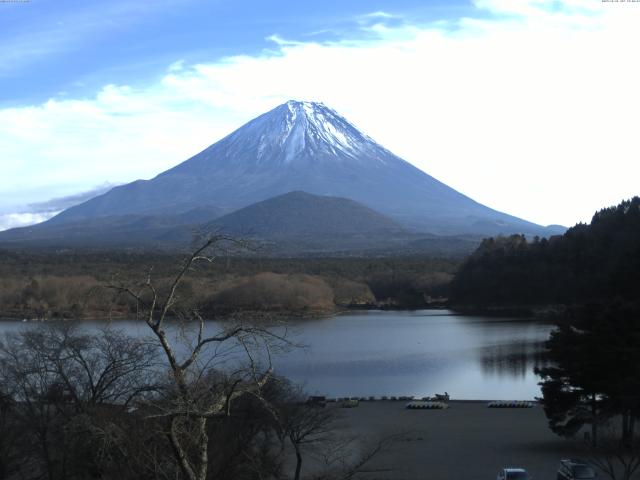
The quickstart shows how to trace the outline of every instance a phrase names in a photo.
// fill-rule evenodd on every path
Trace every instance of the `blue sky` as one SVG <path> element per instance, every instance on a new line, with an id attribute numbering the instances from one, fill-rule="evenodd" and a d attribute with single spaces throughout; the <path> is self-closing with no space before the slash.
<path id="1" fill-rule="evenodd" d="M 595 210 L 638 193 L 640 149 L 637 140 L 637 113 L 640 109 L 640 67 L 634 61 L 640 41 L 640 3 L 610 3 L 599 0 L 468 0 L 462 1 L 374 0 L 218 1 L 214 0 L 92 1 L 31 0 L 25 3 L 0 3 L 0 177 L 0 229 L 41 221 L 70 204 L 115 184 L 151 177 L 197 153 L 252 118 L 292 98 L 325 102 L 390 150 L 458 190 L 487 205 L 542 224 L 587 222 Z"/>
<path id="2" fill-rule="evenodd" d="M 0 50 L 3 59 L 0 69 L 0 105 L 19 105 L 43 102 L 52 97 L 91 96 L 105 84 L 119 84 L 138 85 L 152 82 L 164 74 L 168 65 L 178 60 L 190 63 L 205 62 L 232 55 L 255 55 L 274 46 L 268 37 L 277 36 L 294 40 L 326 42 L 349 38 L 360 39 L 367 36 L 362 23 L 372 24 L 382 19 L 373 15 L 367 20 L 365 16 L 379 11 L 421 23 L 472 13 L 472 5 L 466 1 L 437 1 L 399 0 L 392 2 L 381 0 L 308 0 L 302 1 L 280 0 L 201 0 L 85 1 L 32 0 L 28 3 L 3 4 L 0 13 L 0 30 L 3 40 Z M 384 18 L 386 24 L 398 24 L 402 22 L 399 18 Z"/>

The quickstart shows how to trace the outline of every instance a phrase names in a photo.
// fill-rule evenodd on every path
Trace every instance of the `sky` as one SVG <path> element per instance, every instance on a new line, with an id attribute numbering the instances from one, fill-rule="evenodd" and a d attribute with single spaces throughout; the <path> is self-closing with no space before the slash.
<path id="1" fill-rule="evenodd" d="M 640 193 L 640 134 L 640 65 L 637 48 L 640 43 L 640 2 L 593 0 L 154 0 L 122 1 L 30 0 L 0 4 L 0 230 L 42 221 L 67 207 L 123 183 L 154 176 L 201 151 L 256 116 L 290 99 L 324 102 L 391 151 L 455 189 L 488 206 L 543 225 L 588 222 L 595 211 Z"/>

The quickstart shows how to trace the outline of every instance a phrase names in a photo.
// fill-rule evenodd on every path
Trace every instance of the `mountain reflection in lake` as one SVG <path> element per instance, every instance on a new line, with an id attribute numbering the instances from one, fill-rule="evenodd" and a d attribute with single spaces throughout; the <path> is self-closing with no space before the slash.
<path id="1" fill-rule="evenodd" d="M 552 329 L 551 325 L 517 319 L 493 318 L 468 315 L 457 315 L 445 310 L 424 310 L 420 311 L 385 311 L 353 312 L 322 319 L 289 322 L 286 327 L 293 341 L 307 346 L 277 355 L 274 359 L 276 373 L 302 384 L 308 392 L 333 396 L 431 395 L 448 391 L 454 399 L 532 399 L 541 394 L 532 368 L 543 363 L 543 344 Z M 132 335 L 148 335 L 148 329 L 143 322 L 119 321 L 112 324 Z M 33 324 L 16 322 L 0 322 L 0 331 L 13 331 Z M 101 328 L 105 322 L 85 322 L 89 328 Z M 208 330 L 222 326 L 217 322 L 209 322 Z"/>

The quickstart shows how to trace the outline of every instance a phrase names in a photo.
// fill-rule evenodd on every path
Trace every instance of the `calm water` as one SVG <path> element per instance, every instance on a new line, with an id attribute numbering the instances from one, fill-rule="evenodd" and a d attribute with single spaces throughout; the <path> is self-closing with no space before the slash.
<path id="1" fill-rule="evenodd" d="M 543 345 L 551 329 L 550 325 L 514 319 L 459 315 L 444 310 L 424 310 L 409 312 L 366 312 L 350 313 L 328 318 L 290 323 L 287 328 L 289 338 L 306 347 L 293 349 L 274 358 L 276 372 L 304 385 L 308 393 L 335 396 L 430 395 L 447 391 L 454 399 L 532 399 L 540 393 L 533 367 L 542 363 Z M 140 322 L 119 321 L 112 324 L 134 335 L 145 335 L 147 326 Z M 5 332 L 35 327 L 33 323 L 5 321 L 0 323 L 0 330 Z M 87 328 L 100 328 L 105 322 L 90 322 Z M 210 321 L 207 327 L 212 332 L 221 325 Z"/>

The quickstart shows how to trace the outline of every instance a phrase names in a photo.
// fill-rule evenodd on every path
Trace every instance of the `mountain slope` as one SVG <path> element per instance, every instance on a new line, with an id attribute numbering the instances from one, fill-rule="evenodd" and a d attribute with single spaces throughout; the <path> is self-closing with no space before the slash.
<path id="1" fill-rule="evenodd" d="M 263 238 L 306 235 L 321 236 L 350 235 L 359 234 L 367 235 L 400 232 L 401 228 L 396 222 L 352 200 L 333 197 L 324 197 L 301 192 L 290 192 L 249 206 L 219 218 L 204 226 L 205 230 L 220 230 L 231 234 L 256 236 Z"/>
<path id="2" fill-rule="evenodd" d="M 107 193 L 64 211 L 46 223 L 52 225 L 81 221 L 95 217 L 132 214 L 145 215 L 179 213 L 204 205 L 214 205 L 230 211 L 291 191 L 303 191 L 318 195 L 348 198 L 359 202 L 409 227 L 438 234 L 471 234 L 489 235 L 514 232 L 543 235 L 555 232 L 512 216 L 488 208 L 459 193 L 396 156 L 359 131 L 334 111 L 322 104 L 290 101 L 258 117 L 188 160 L 150 180 L 141 180 L 117 187 Z"/>
<path id="3" fill-rule="evenodd" d="M 206 207 L 175 215 L 132 215 L 107 216 L 50 225 L 46 224 L 0 232 L 0 246 L 12 248 L 32 247 L 49 248 L 123 248 L 171 250 L 188 248 L 196 237 L 209 233 L 222 233 L 246 240 L 264 256 L 323 256 L 328 255 L 351 256 L 383 256 L 423 254 L 451 256 L 469 254 L 481 240 L 477 237 L 443 237 L 407 231 L 389 218 L 355 201 L 342 198 L 317 196 L 303 192 L 291 192 L 249 206 L 220 217 L 220 209 Z"/>
<path id="4" fill-rule="evenodd" d="M 320 196 L 298 191 L 285 194 L 253 204 L 224 216 L 202 226 L 203 231 L 220 232 L 247 239 L 263 253 L 276 256 L 341 255 L 382 255 L 413 254 L 456 255 L 469 253 L 479 242 L 479 238 L 447 238 L 407 231 L 391 219 L 355 201 L 343 198 Z M 184 231 L 175 230 L 176 238 L 184 237 Z"/>
<path id="5" fill-rule="evenodd" d="M 46 223 L 0 232 L 0 241 L 3 245 L 12 246 L 99 247 L 165 247 L 169 245 L 177 246 L 181 243 L 187 244 L 191 237 L 191 232 L 201 224 L 209 222 L 227 212 L 212 206 L 204 206 L 179 214 L 169 214 L 139 215 L 133 214 L 102 216 L 89 219 L 81 219 L 67 222 L 53 223 Z M 181 231 L 182 235 L 178 238 L 174 234 L 168 242 L 164 237 L 173 231 Z"/>
<path id="6" fill-rule="evenodd" d="M 391 254 L 418 238 L 423 240 L 426 235 L 407 232 L 391 219 L 355 201 L 343 198 L 320 196 L 298 191 L 284 194 L 250 205 L 200 226 L 201 232 L 218 232 L 247 240 L 263 254 L 292 256 L 316 254 L 363 254 L 367 252 Z M 165 241 L 179 241 L 185 244 L 187 239 L 183 228 L 177 228 L 161 237 Z M 473 245 L 468 241 L 460 241 L 450 250 L 455 252 L 470 251 Z M 422 253 L 429 248 L 421 248 Z"/>

